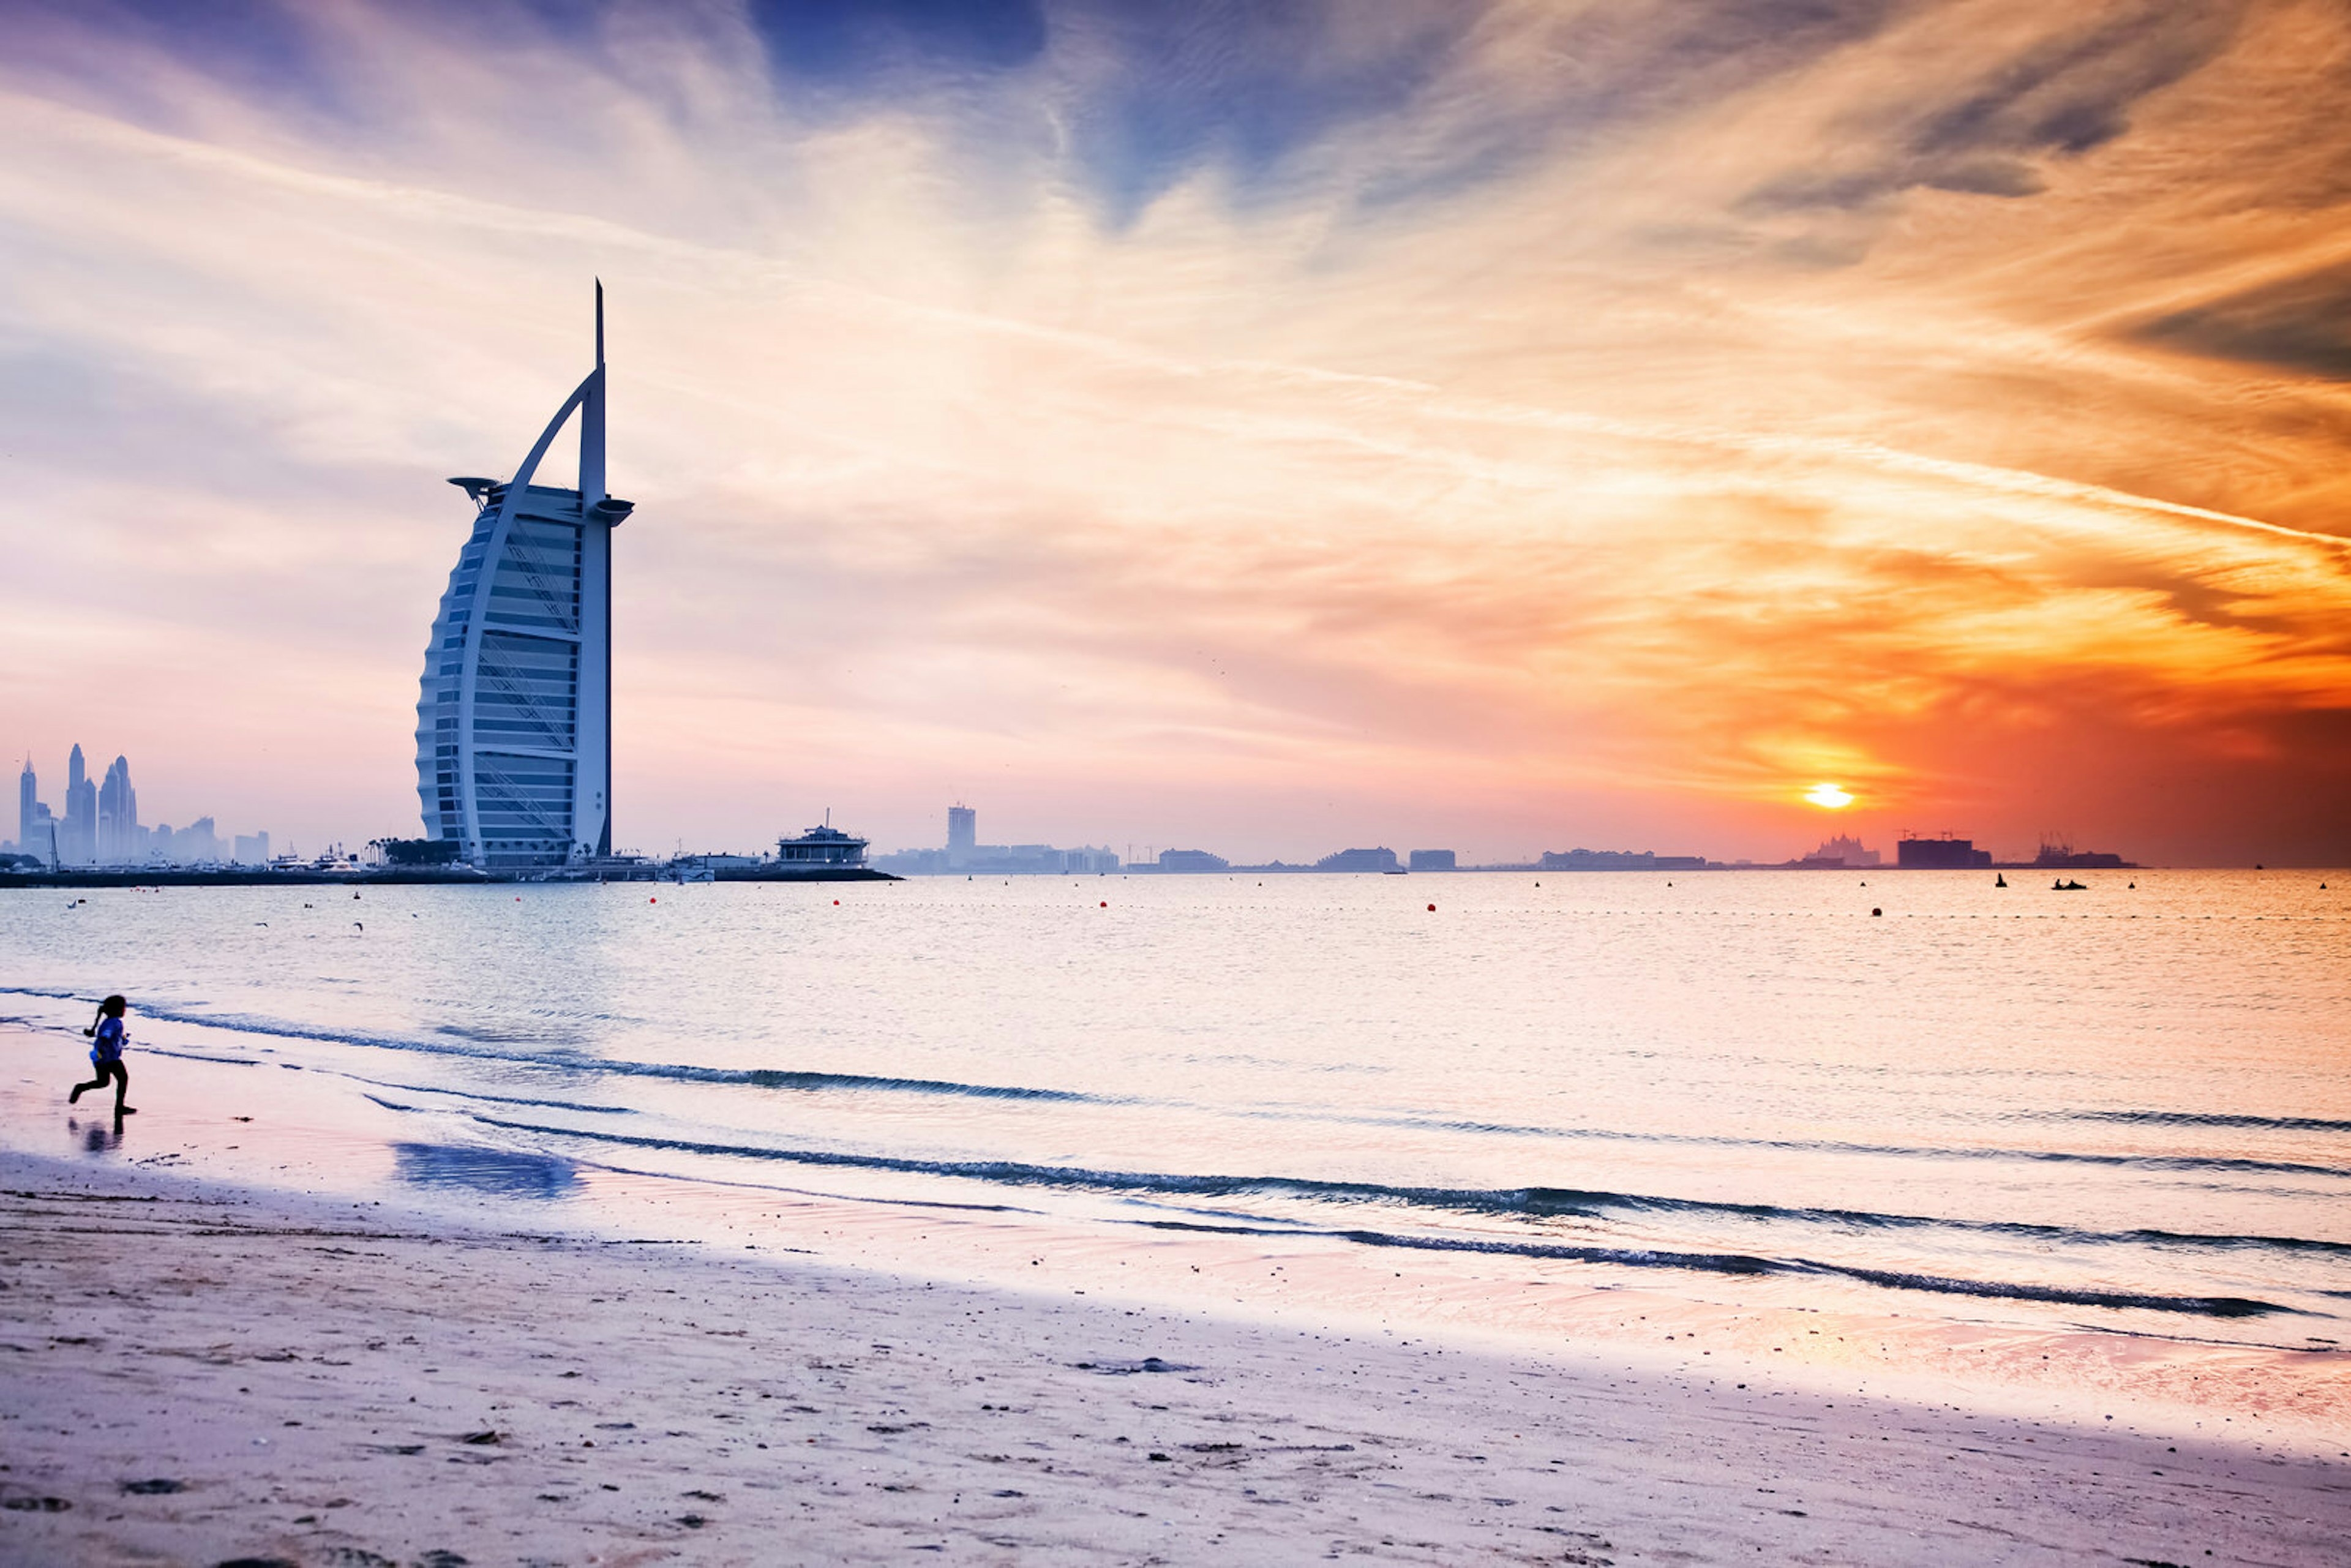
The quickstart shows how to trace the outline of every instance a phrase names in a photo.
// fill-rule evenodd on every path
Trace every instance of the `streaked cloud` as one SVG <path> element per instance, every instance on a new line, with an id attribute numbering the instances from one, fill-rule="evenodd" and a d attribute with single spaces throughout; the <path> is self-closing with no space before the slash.
<path id="1" fill-rule="evenodd" d="M 510 466 L 582 366 L 587 276 L 613 290 L 615 484 L 642 508 L 620 538 L 622 836 L 747 843 L 830 802 L 888 841 L 929 841 L 949 790 L 982 804 L 994 837 L 1179 843 L 1293 857 L 1353 841 L 1453 843 L 1479 858 L 1587 842 L 1783 857 L 1829 828 L 1802 795 L 1825 778 L 1856 792 L 1837 828 L 1957 827 L 2014 851 L 2048 827 L 2148 856 L 2345 857 L 2351 762 L 2351 407 L 2337 303 L 2346 291 L 2350 21 L 2323 5 L 1582 4 L 1468 6 L 719 4 L 246 7 L 206 27 L 172 5 L 11 5 L 0 86 L 0 402 L 7 415 L 13 611 L 0 632 L 0 709 L 47 757 L 74 739 L 133 755 L 143 796 L 311 837 L 410 827 L 409 713 L 425 627 L 466 519 L 441 475 Z"/>

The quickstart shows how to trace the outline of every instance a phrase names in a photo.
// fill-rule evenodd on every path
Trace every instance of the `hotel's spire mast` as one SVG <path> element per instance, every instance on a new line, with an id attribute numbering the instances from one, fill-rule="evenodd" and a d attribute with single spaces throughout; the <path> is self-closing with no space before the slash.
<path id="1" fill-rule="evenodd" d="M 584 506 L 590 508 L 605 498 L 605 365 L 603 298 L 600 278 L 595 282 L 594 308 L 595 369 L 591 371 L 581 410 L 580 485 Z"/>

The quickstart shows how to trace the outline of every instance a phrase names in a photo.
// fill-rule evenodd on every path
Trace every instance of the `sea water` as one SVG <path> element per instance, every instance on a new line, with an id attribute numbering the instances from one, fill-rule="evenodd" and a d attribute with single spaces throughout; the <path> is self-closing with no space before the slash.
<path id="1" fill-rule="evenodd" d="M 1925 1322 L 2325 1354 L 2351 1335 L 2351 876 L 2321 873 L 2098 872 L 2067 893 L 2027 873 L 1855 872 L 921 879 L 892 883 L 188 889 L 0 892 L 0 1009 L 37 1030 L 7 1034 L 10 1140 L 334 1190 L 479 1195 L 547 1212 L 659 1189 L 687 1231 L 763 1191 L 930 1216 L 1017 1216 L 1025 1232 L 1108 1252 L 1145 1243 L 1350 1260 L 1356 1292 L 1474 1259 L 1479 1280 L 1706 1301 L 1769 1301 Z M 95 997 L 131 997 L 133 1074 L 152 1113 L 117 1134 L 60 1103 Z M 1523 1291 L 1489 1288 L 1497 1315 L 1526 1316 Z M 1479 1291 L 1453 1288 L 1448 1310 L 1476 1319 Z"/>

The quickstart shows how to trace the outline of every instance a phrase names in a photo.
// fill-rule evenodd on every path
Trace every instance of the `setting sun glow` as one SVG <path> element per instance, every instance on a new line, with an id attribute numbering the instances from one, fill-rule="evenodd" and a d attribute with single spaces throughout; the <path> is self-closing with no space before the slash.
<path id="1" fill-rule="evenodd" d="M 1830 810 L 1839 810 L 1852 803 L 1856 797 L 1834 783 L 1823 782 L 1813 786 L 1803 798 L 1814 805 Z"/>

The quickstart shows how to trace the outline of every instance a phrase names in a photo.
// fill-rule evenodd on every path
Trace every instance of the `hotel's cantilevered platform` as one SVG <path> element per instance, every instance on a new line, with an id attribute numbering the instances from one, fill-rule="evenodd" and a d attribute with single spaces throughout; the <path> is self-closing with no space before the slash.
<path id="1" fill-rule="evenodd" d="M 456 478 L 478 509 L 435 618 L 421 685 L 417 748 L 418 786 L 427 839 L 458 842 L 457 858 L 483 869 L 557 866 L 611 853 L 611 536 L 632 507 L 605 494 L 605 376 L 601 284 L 596 292 L 596 365 L 555 414 L 510 481 Z M 580 414 L 579 488 L 555 488 L 530 482 L 550 446 L 575 411 Z"/>

